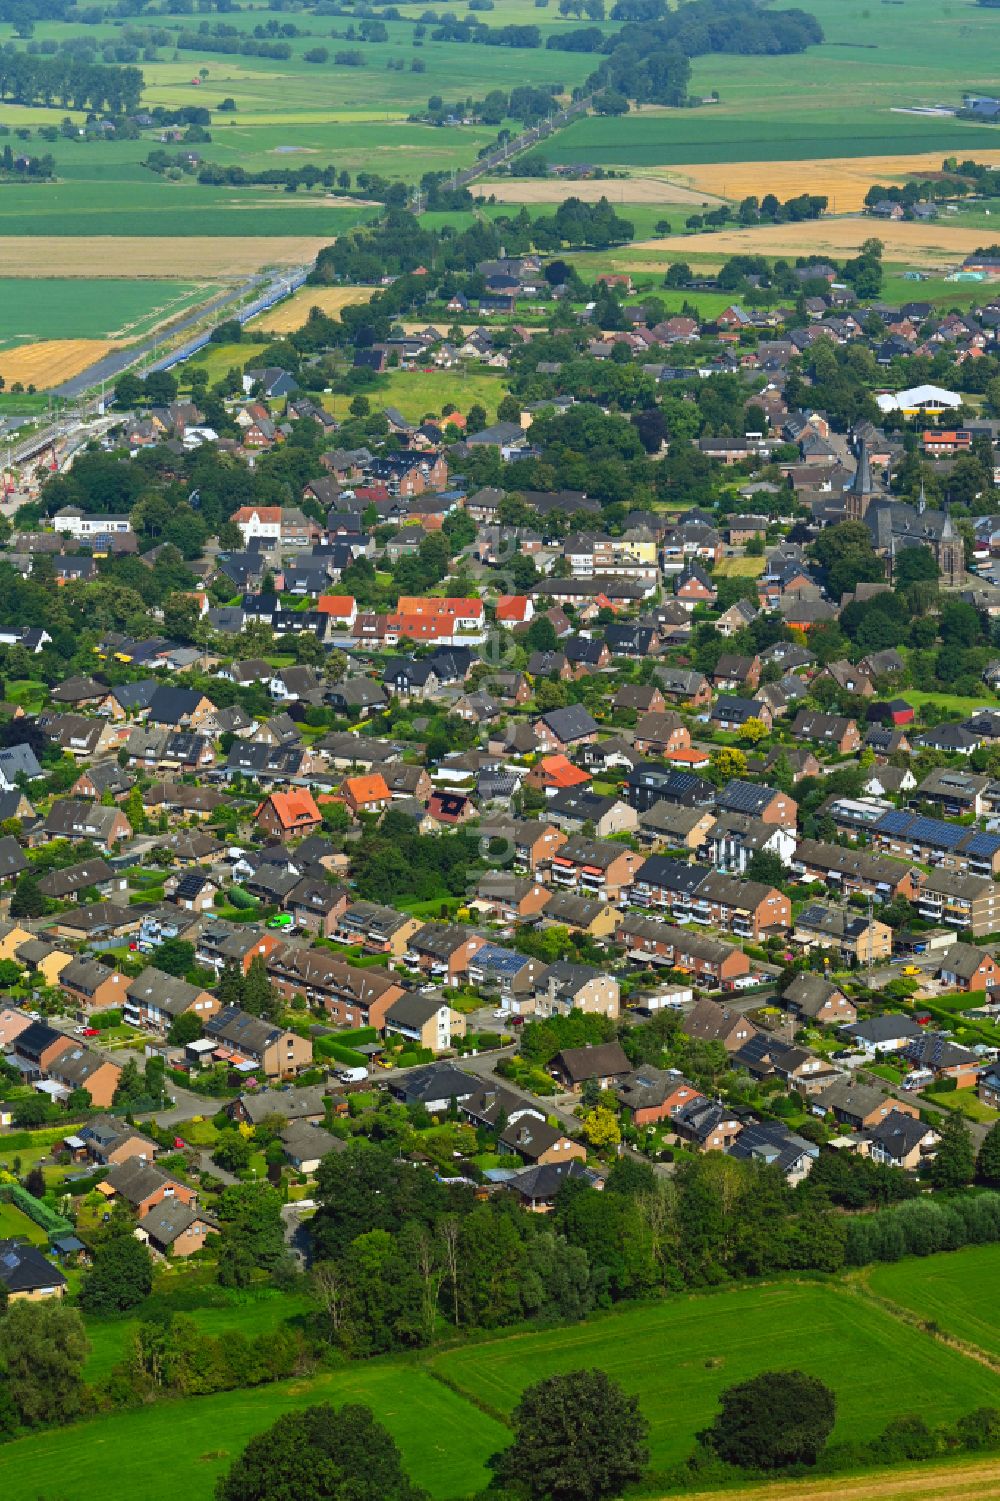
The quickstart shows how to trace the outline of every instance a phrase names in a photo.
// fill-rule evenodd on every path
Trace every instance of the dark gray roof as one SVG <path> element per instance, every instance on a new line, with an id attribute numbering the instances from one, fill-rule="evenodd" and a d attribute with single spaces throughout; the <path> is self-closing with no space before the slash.
<path id="1" fill-rule="evenodd" d="M 49 1262 L 37 1247 L 10 1239 L 0 1241 L 0 1281 L 10 1294 L 25 1294 L 41 1290 L 65 1286 L 67 1279 L 59 1269 Z"/>

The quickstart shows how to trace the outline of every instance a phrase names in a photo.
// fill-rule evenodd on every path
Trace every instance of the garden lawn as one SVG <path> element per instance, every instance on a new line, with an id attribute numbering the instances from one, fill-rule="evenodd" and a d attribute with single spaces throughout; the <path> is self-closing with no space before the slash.
<path id="1" fill-rule="evenodd" d="M 479 1401 L 508 1415 L 525 1386 L 560 1371 L 597 1366 L 638 1396 L 650 1424 L 651 1465 L 660 1472 L 689 1454 L 697 1431 L 712 1419 L 720 1391 L 763 1370 L 798 1367 L 832 1384 L 839 1400 L 836 1439 L 862 1441 L 875 1437 L 894 1415 L 919 1411 L 929 1422 L 948 1420 L 996 1398 L 997 1376 L 854 1296 L 825 1285 L 798 1286 L 786 1283 L 624 1309 L 573 1328 L 504 1339 L 435 1357 L 431 1366 Z M 984 1307 L 991 1308 L 994 1299 L 984 1293 Z M 1000 1271 L 999 1252 L 993 1266 Z"/>
<path id="2" fill-rule="evenodd" d="M 495 421 L 497 405 L 508 392 L 503 371 L 489 372 L 475 369 L 467 370 L 463 367 L 455 370 L 422 370 L 396 371 L 377 377 L 375 384 L 364 391 L 374 411 L 395 406 L 408 420 L 416 422 L 428 414 L 441 415 L 444 405 L 451 404 L 466 416 L 473 405 L 482 405 L 490 422 Z M 335 398 L 326 398 L 323 405 L 332 406 L 336 403 L 336 415 L 344 416 L 349 399 L 342 396 Z"/>
<path id="3" fill-rule="evenodd" d="M 985 1124 L 991 1124 L 1000 1119 L 1000 1112 L 985 1104 L 978 1097 L 974 1087 L 961 1090 L 928 1089 L 922 1092 L 927 1102 L 944 1109 L 959 1111 L 966 1119 Z"/>
<path id="4" fill-rule="evenodd" d="M 986 707 L 997 709 L 997 696 L 984 686 L 982 693 L 973 697 L 930 691 L 919 691 L 906 688 L 902 691 L 902 696 L 916 709 L 926 703 L 934 703 L 950 713 L 968 715 L 978 708 Z"/>
<path id="5" fill-rule="evenodd" d="M 47 1245 L 49 1236 L 13 1203 L 0 1201 L 0 1239 L 22 1239 L 38 1245 Z"/>
<path id="6" fill-rule="evenodd" d="M 321 1402 L 367 1404 L 388 1428 L 401 1449 L 404 1464 L 416 1484 L 427 1489 L 434 1501 L 470 1495 L 487 1485 L 486 1459 L 509 1440 L 506 1428 L 412 1365 L 368 1362 L 340 1371 L 259 1388 L 160 1404 L 23 1439 L 0 1448 L 0 1492 L 6 1501 L 36 1501 L 40 1495 L 72 1495 L 74 1501 L 177 1501 L 211 1501 L 215 1481 L 231 1464 L 252 1436 L 271 1425 L 283 1413 Z"/>
<path id="7" fill-rule="evenodd" d="M 757 577 L 763 570 L 766 560 L 761 556 L 744 556 L 723 559 L 714 570 L 715 576 L 724 577 L 728 576 L 747 577 Z"/>
<path id="8" fill-rule="evenodd" d="M 939 1326 L 943 1330 L 996 1356 L 1000 1356 L 1000 1327 L 996 1315 L 996 1295 L 1000 1277 L 1000 1246 L 990 1245 L 874 1266 L 865 1273 L 865 1281 L 875 1293 L 886 1297 Z"/>

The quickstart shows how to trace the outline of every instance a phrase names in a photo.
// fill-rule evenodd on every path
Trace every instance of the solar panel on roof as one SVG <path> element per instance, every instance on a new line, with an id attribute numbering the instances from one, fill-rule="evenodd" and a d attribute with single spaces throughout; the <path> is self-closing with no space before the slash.
<path id="1" fill-rule="evenodd" d="M 904 810 L 892 810 L 883 815 L 874 827 L 877 832 L 889 834 L 901 834 L 908 829 L 914 818 L 913 814 Z"/>
<path id="2" fill-rule="evenodd" d="M 1000 848 L 1000 836 L 992 833 L 975 832 L 964 846 L 964 852 L 967 854 L 986 857 L 992 857 Z"/>
<path id="3" fill-rule="evenodd" d="M 921 843 L 932 844 L 942 848 L 954 849 L 968 832 L 959 826 L 950 825 L 942 821 L 925 817 L 918 817 L 907 832 L 909 837 Z"/>
<path id="4" fill-rule="evenodd" d="M 476 963 L 482 967 L 488 968 L 502 974 L 515 974 L 527 962 L 526 957 L 517 952 L 494 945 L 487 945 L 476 954 Z"/>

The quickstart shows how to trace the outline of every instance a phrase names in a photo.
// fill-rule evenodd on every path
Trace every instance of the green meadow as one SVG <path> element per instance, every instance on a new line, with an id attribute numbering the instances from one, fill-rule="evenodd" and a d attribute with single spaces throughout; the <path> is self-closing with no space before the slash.
<path id="1" fill-rule="evenodd" d="M 928 0 L 872 4 L 857 0 L 811 0 L 802 7 L 817 17 L 824 29 L 824 44 L 794 56 L 709 55 L 693 60 L 691 93 L 696 96 L 719 95 L 719 103 L 682 111 L 643 110 L 618 119 L 589 118 L 570 125 L 545 151 L 554 160 L 649 166 L 681 163 L 740 162 L 950 151 L 973 154 L 977 148 L 1000 150 L 1000 130 L 948 118 L 899 113 L 908 109 L 960 105 L 963 91 L 995 92 L 986 60 L 1000 50 L 1000 12 L 961 0 L 942 6 Z"/>
<path id="2" fill-rule="evenodd" d="M 863 1297 L 829 1285 L 780 1283 L 619 1309 L 576 1326 L 505 1336 L 416 1358 L 376 1360 L 263 1388 L 153 1405 L 30 1437 L 0 1447 L 0 1490 L 6 1501 L 35 1501 L 38 1496 L 63 1495 L 71 1475 L 73 1501 L 173 1501 L 179 1491 L 190 1501 L 210 1501 L 214 1480 L 250 1438 L 284 1412 L 319 1401 L 368 1403 L 389 1427 L 415 1480 L 437 1501 L 467 1496 L 486 1485 L 485 1460 L 508 1441 L 507 1419 L 523 1388 L 547 1375 L 582 1367 L 600 1366 L 638 1396 L 651 1425 L 652 1470 L 660 1473 L 689 1453 L 696 1433 L 711 1417 L 722 1389 L 762 1370 L 795 1366 L 817 1374 L 834 1386 L 839 1403 L 835 1438 L 869 1439 L 897 1414 L 918 1411 L 930 1422 L 947 1421 L 997 1398 L 996 1374 L 890 1315 Z M 289 1300 L 271 1299 L 240 1306 L 194 1309 L 191 1316 L 213 1333 L 236 1327 L 254 1335 L 272 1326 Z M 94 1326 L 90 1376 L 104 1374 L 117 1357 L 130 1325 Z M 984 1261 L 976 1282 L 969 1278 L 970 1303 L 980 1292 L 987 1307 L 995 1278 Z M 915 1279 L 941 1257 L 885 1269 Z M 962 1256 L 955 1257 L 954 1286 L 965 1276 Z"/>
<path id="3" fill-rule="evenodd" d="M 508 1416 L 524 1387 L 558 1371 L 598 1365 L 638 1397 L 651 1426 L 652 1469 L 663 1470 L 689 1454 L 695 1433 L 711 1419 L 721 1390 L 762 1370 L 795 1367 L 824 1378 L 837 1393 L 838 1419 L 834 1437 L 861 1441 L 874 1437 L 895 1414 L 919 1411 L 930 1421 L 951 1420 L 982 1402 L 997 1399 L 997 1376 L 862 1300 L 831 1286 L 778 1284 L 673 1301 L 653 1308 L 630 1307 L 570 1329 L 507 1338 L 431 1358 L 431 1366 L 477 1402 Z"/>
<path id="4" fill-rule="evenodd" d="M 1000 1331 L 996 1311 L 996 1294 L 1000 1272 L 1000 1249 L 993 1245 L 964 1249 L 958 1252 L 928 1256 L 924 1259 L 874 1266 L 865 1279 L 874 1293 L 890 1299 L 949 1334 L 978 1347 L 994 1357 L 1000 1357 Z"/>
<path id="5" fill-rule="evenodd" d="M 434 1501 L 448 1501 L 483 1489 L 489 1479 L 485 1460 L 508 1441 L 506 1429 L 414 1365 L 373 1363 L 266 1387 L 155 1405 L 18 1441 L 0 1448 L 0 1490 L 6 1501 L 36 1501 L 39 1496 L 72 1496 L 73 1501 L 173 1501 L 210 1501 L 215 1481 L 252 1437 L 285 1413 L 319 1402 L 369 1404 L 393 1435 L 415 1482 L 429 1491 Z"/>

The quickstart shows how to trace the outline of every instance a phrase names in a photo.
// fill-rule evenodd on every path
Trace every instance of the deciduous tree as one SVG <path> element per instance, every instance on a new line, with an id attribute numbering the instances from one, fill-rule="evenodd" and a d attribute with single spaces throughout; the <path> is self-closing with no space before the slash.
<path id="1" fill-rule="evenodd" d="M 574 1371 L 542 1380 L 524 1392 L 512 1416 L 514 1443 L 489 1461 L 500 1483 L 524 1489 L 531 1498 L 550 1498 L 554 1501 L 598 1501 L 602 1497 L 619 1495 L 623 1488 L 640 1480 L 649 1462 L 648 1426 L 635 1396 L 628 1396 L 600 1369 Z"/>

